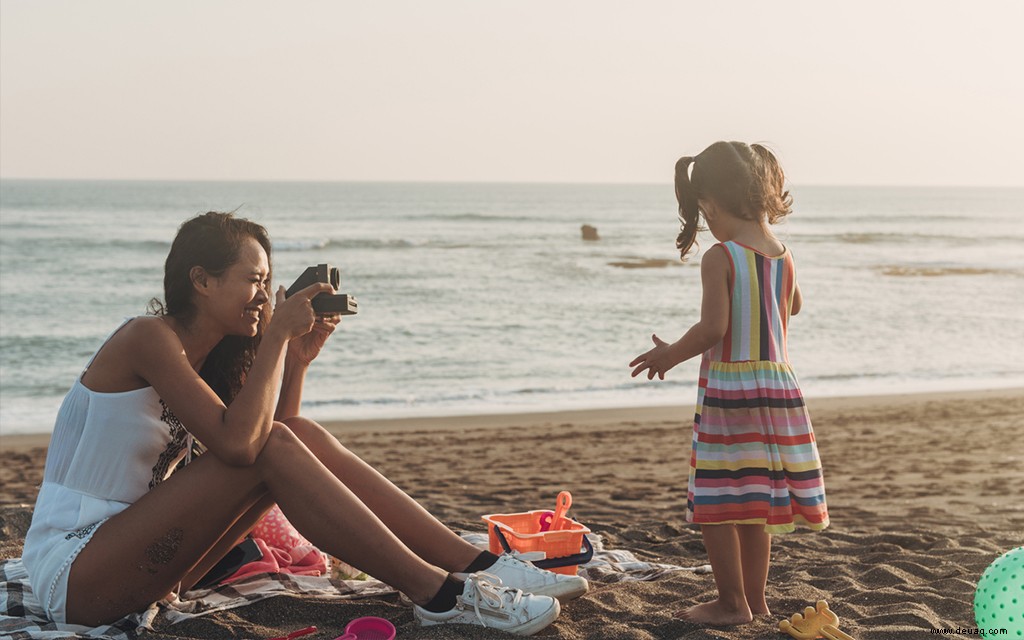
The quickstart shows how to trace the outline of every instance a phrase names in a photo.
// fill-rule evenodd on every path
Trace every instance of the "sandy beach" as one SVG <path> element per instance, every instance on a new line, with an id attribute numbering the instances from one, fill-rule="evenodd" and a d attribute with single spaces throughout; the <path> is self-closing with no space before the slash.
<path id="1" fill-rule="evenodd" d="M 563 639 L 781 638 L 777 622 L 824 597 L 841 619 L 841 628 L 859 640 L 926 637 L 936 628 L 974 628 L 972 601 L 978 576 L 995 558 L 1024 541 L 1024 388 L 953 393 L 808 399 L 824 468 L 832 526 L 823 533 L 800 532 L 775 538 L 767 592 L 773 615 L 739 627 L 706 628 L 672 618 L 674 611 L 715 597 L 713 576 L 681 572 L 653 582 L 594 583 L 589 594 L 564 606 L 560 619 L 540 636 Z M 480 514 L 549 508 L 559 490 L 570 490 L 575 498 L 571 515 L 601 535 L 607 548 L 629 549 L 643 560 L 689 566 L 707 562 L 699 531 L 683 520 L 692 407 L 675 407 L 332 423 L 328 426 L 344 444 L 375 465 L 456 531 L 485 531 Z M 365 614 L 390 618 L 402 639 L 511 637 L 503 634 L 458 627 L 420 629 L 395 596 L 339 604 L 283 596 L 146 633 L 149 638 L 272 638 L 316 623 L 321 631 L 308 639 L 337 637 L 348 620 Z M 18 557 L 42 471 L 48 436 L 0 436 L 0 558 Z"/>

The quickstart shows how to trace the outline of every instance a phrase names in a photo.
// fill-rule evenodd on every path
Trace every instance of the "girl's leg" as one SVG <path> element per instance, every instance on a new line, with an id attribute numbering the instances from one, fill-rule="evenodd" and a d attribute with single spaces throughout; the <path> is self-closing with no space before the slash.
<path id="1" fill-rule="evenodd" d="M 764 532 L 764 525 L 737 525 L 739 538 L 744 592 L 748 605 L 753 615 L 769 615 L 770 611 L 765 598 L 765 591 L 770 559 L 771 534 Z"/>
<path id="2" fill-rule="evenodd" d="M 426 603 L 445 580 L 445 572 L 424 562 L 398 539 L 341 481 L 328 471 L 286 425 L 277 422 L 254 465 L 232 468 L 208 453 L 143 496 L 138 501 L 100 527 L 72 565 L 68 585 L 67 621 L 92 626 L 113 621 L 165 596 L 208 555 L 237 523 L 237 532 L 248 523 L 239 521 L 269 494 L 299 531 L 318 547 L 358 567 L 406 593 L 414 602 Z"/>
<path id="3" fill-rule="evenodd" d="M 744 594 L 744 577 L 741 564 L 740 543 L 736 525 L 726 524 L 702 525 L 703 541 L 708 554 L 718 592 L 718 598 L 710 602 L 694 606 L 683 612 L 683 617 L 693 622 L 715 625 L 733 625 L 747 623 L 753 619 Z"/>
<path id="4" fill-rule="evenodd" d="M 299 417 L 286 419 L 285 422 L 328 469 L 364 503 L 406 545 L 416 554 L 431 564 L 451 572 L 462 572 L 482 551 L 464 540 L 439 521 L 414 500 L 376 470 L 339 443 L 338 439 L 314 421 Z"/>

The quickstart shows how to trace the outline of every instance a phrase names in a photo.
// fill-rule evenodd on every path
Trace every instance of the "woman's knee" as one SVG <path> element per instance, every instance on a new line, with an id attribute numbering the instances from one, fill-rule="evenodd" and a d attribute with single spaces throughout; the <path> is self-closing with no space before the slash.
<path id="1" fill-rule="evenodd" d="M 346 454 L 351 454 L 344 446 L 339 443 L 336 437 L 315 421 L 300 416 L 285 419 L 282 423 L 312 451 L 319 457 L 329 449 Z"/>
<path id="2" fill-rule="evenodd" d="M 275 421 L 266 440 L 255 461 L 258 466 L 260 462 L 265 462 L 282 453 L 300 454 L 304 451 L 308 452 L 302 441 L 294 431 L 284 422 Z"/>
<path id="3" fill-rule="evenodd" d="M 320 424 L 310 419 L 300 416 L 285 418 L 280 424 L 290 429 L 301 441 L 306 442 L 327 432 Z"/>
<path id="4" fill-rule="evenodd" d="M 335 437 L 317 422 L 303 417 L 291 417 L 281 421 L 274 422 L 264 450 L 269 446 L 274 447 L 298 447 L 317 456 L 324 447 L 325 440 L 331 439 L 341 451 L 348 451 L 338 443 Z"/>
<path id="5" fill-rule="evenodd" d="M 319 462 L 324 463 L 327 455 L 324 439 L 317 436 L 319 431 L 331 437 L 318 423 L 309 420 L 290 418 L 284 421 L 275 421 L 266 442 L 256 460 L 257 468 L 261 469 L 260 474 L 265 473 L 266 469 L 272 469 L 282 462 L 289 464 L 305 464 Z M 346 449 L 338 447 L 338 451 L 343 455 L 352 455 Z"/>
<path id="6" fill-rule="evenodd" d="M 340 443 L 336 437 L 316 421 L 299 416 L 285 419 L 283 423 L 317 458 L 326 463 L 328 459 L 340 459 L 349 464 L 360 460 L 357 455 Z"/>
<path id="7" fill-rule="evenodd" d="M 264 451 L 268 447 L 293 446 L 301 443 L 301 439 L 292 427 L 285 422 L 278 421 L 274 421 L 272 425 L 270 433 L 264 446 Z"/>

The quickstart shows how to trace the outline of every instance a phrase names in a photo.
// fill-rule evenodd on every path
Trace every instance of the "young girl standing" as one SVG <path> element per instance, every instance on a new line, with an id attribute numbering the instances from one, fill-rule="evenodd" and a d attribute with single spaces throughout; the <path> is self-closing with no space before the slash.
<path id="1" fill-rule="evenodd" d="M 694 246 L 701 217 L 718 242 L 705 253 L 700 264 L 703 294 L 700 320 L 671 345 L 652 335 L 654 347 L 631 362 L 634 377 L 646 370 L 648 379 L 664 379 L 665 372 L 698 354 L 702 354 L 690 465 L 686 520 L 700 524 L 719 595 L 716 600 L 688 608 L 681 616 L 695 622 L 720 625 L 741 624 L 770 613 L 764 596 L 770 557 L 771 534 L 793 531 L 797 522 L 819 531 L 829 524 L 820 462 L 809 417 L 796 376 L 788 361 L 786 340 L 789 317 L 798 313 L 803 303 L 791 253 L 768 228 L 791 212 L 792 197 L 784 189 L 784 173 L 768 148 L 736 142 L 716 142 L 696 156 L 680 158 L 675 167 L 675 186 L 682 228 L 675 244 L 684 258 Z"/>

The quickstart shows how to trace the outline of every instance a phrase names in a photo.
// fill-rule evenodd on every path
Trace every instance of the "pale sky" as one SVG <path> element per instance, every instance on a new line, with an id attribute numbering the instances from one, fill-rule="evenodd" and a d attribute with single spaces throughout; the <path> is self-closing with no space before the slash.
<path id="1" fill-rule="evenodd" d="M 945 1 L 791 2 L 450 0 L 349 2 L 0 0 L 0 176 L 55 178 L 592 182 L 668 183 L 676 157 L 693 154 L 718 139 L 767 142 L 777 151 L 793 184 L 1024 185 L 1024 3 L 1017 1 Z"/>

